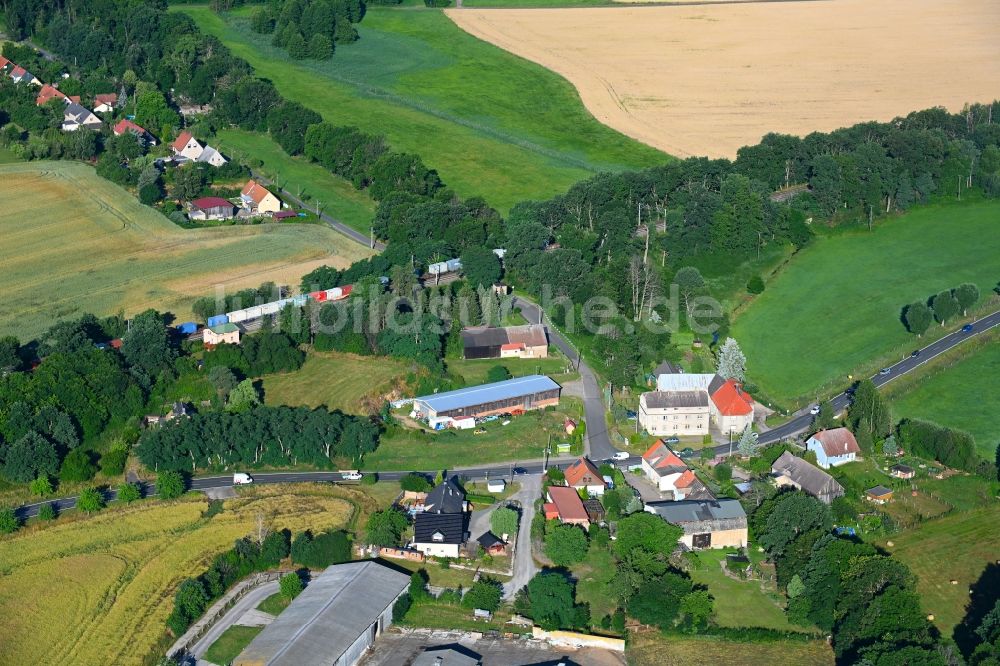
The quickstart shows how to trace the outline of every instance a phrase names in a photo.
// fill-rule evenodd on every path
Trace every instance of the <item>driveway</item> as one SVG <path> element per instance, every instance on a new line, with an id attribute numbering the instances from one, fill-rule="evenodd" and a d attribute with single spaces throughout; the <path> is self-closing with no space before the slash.
<path id="1" fill-rule="evenodd" d="M 212 663 L 203 660 L 204 655 L 212 644 L 232 625 L 239 624 L 244 615 L 255 610 L 257 605 L 273 594 L 279 591 L 279 581 L 272 581 L 256 587 L 237 601 L 235 605 L 204 634 L 193 647 L 192 652 L 199 664 L 205 664 Z"/>
<path id="2" fill-rule="evenodd" d="M 514 575 L 511 580 L 504 585 L 504 598 L 510 600 L 521 587 L 525 586 L 538 570 L 533 559 L 531 549 L 531 524 L 535 513 L 534 504 L 541 491 L 541 474 L 527 474 L 517 477 L 522 487 L 510 499 L 519 501 L 522 507 L 522 513 L 519 526 L 513 566 Z"/>

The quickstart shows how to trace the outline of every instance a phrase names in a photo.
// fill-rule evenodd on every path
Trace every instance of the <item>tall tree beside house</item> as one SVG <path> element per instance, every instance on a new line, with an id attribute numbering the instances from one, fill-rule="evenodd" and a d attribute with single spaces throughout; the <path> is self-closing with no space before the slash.
<path id="1" fill-rule="evenodd" d="M 959 312 L 959 303 L 951 291 L 946 290 L 933 297 L 931 304 L 935 317 L 942 326 Z"/>
<path id="2" fill-rule="evenodd" d="M 980 294 L 978 287 L 972 283 L 963 283 L 954 290 L 954 296 L 961 309 L 963 316 L 966 316 L 969 309 L 978 301 Z"/>
<path id="3" fill-rule="evenodd" d="M 740 436 L 737 449 L 742 456 L 751 457 L 756 454 L 760 447 L 758 440 L 758 434 L 752 430 L 752 426 L 748 424 Z"/>
<path id="4" fill-rule="evenodd" d="M 734 379 L 741 382 L 745 380 L 746 364 L 746 358 L 735 339 L 727 337 L 719 351 L 717 363 L 717 372 L 723 379 Z"/>
<path id="5" fill-rule="evenodd" d="M 904 314 L 904 319 L 908 330 L 919 337 L 928 329 L 933 319 L 933 315 L 931 310 L 926 303 L 917 301 L 906 307 Z"/>
<path id="6" fill-rule="evenodd" d="M 865 430 L 872 439 L 882 439 L 889 433 L 891 426 L 891 414 L 888 406 L 870 379 L 860 381 L 855 391 L 853 399 L 848 411 L 848 420 L 853 431 Z"/>

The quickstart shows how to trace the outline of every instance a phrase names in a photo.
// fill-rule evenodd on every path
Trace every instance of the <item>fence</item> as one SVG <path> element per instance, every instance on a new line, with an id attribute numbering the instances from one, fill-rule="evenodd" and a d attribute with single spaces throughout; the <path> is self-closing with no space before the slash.
<path id="1" fill-rule="evenodd" d="M 190 650 L 204 634 L 244 596 L 251 590 L 266 583 L 276 581 L 290 571 L 275 571 L 258 573 L 238 583 L 209 608 L 204 615 L 177 640 L 167 652 L 168 658 L 188 654 Z"/>

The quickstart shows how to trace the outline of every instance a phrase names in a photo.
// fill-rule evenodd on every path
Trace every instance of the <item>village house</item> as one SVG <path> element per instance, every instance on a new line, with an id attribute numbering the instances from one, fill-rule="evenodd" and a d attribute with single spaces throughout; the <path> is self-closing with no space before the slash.
<path id="1" fill-rule="evenodd" d="M 175 156 L 183 157 L 189 160 L 197 160 L 200 155 L 204 151 L 204 147 L 192 136 L 190 132 L 183 131 L 175 140 L 171 145 L 171 149 Z"/>
<path id="2" fill-rule="evenodd" d="M 640 397 L 639 424 L 649 433 L 655 435 L 707 435 L 712 425 L 725 434 L 739 434 L 754 421 L 754 401 L 743 389 L 740 383 L 732 379 L 726 380 L 716 374 L 688 374 L 665 371 L 676 369 L 671 364 L 662 364 L 654 371 L 656 391 L 643 393 Z"/>
<path id="3" fill-rule="evenodd" d="M 274 194 L 254 180 L 249 180 L 242 190 L 241 195 L 242 207 L 254 215 L 261 215 L 278 212 L 281 208 L 281 202 Z"/>
<path id="4" fill-rule="evenodd" d="M 844 496 L 845 492 L 843 487 L 830 475 L 801 458 L 794 456 L 790 451 L 785 451 L 776 459 L 771 468 L 772 478 L 778 487 L 790 487 L 804 492 L 818 499 L 825 504 L 830 504 L 835 498 Z"/>
<path id="5" fill-rule="evenodd" d="M 423 510 L 415 515 L 413 543 L 409 546 L 429 557 L 459 557 L 462 548 L 468 539 L 468 504 L 465 499 L 465 494 L 453 476 L 443 482 L 430 491 L 424 501 Z"/>
<path id="6" fill-rule="evenodd" d="M 548 340 L 545 326 L 538 324 L 529 324 L 520 326 L 498 327 L 466 327 L 461 332 L 465 359 L 498 358 L 546 358 L 548 354 Z"/>
<path id="7" fill-rule="evenodd" d="M 490 531 L 487 531 L 476 540 L 485 552 L 493 556 L 503 556 L 506 552 L 506 547 L 503 541 Z"/>
<path id="8" fill-rule="evenodd" d="M 657 440 L 642 456 L 641 467 L 645 475 L 656 487 L 659 492 L 666 495 L 668 500 L 677 501 L 687 499 L 707 499 L 712 497 L 710 492 L 682 460 L 661 440 Z"/>
<path id="9" fill-rule="evenodd" d="M 657 515 L 667 522 L 681 527 L 684 531 L 679 543 L 689 549 L 722 548 L 734 547 L 738 548 L 745 547 L 748 541 L 747 516 L 739 501 L 734 499 L 719 499 L 670 502 L 658 502 L 646 504 L 645 511 Z"/>
<path id="10" fill-rule="evenodd" d="M 556 519 L 565 524 L 580 525 L 586 529 L 590 523 L 588 515 L 581 499 L 577 491 L 567 486 L 550 486 L 547 491 L 547 502 L 542 506 L 547 520 Z"/>
<path id="11" fill-rule="evenodd" d="M 665 436 L 704 435 L 709 433 L 710 412 L 708 396 L 705 391 L 677 391 L 671 392 L 654 391 L 641 394 L 639 404 L 638 417 L 640 425 L 647 433 L 656 436 Z"/>
<path id="12" fill-rule="evenodd" d="M 206 327 L 203 331 L 203 342 L 206 347 L 213 347 L 219 344 L 234 344 L 238 345 L 240 342 L 240 329 L 236 324 L 230 323 L 226 323 L 211 327 Z"/>
<path id="13" fill-rule="evenodd" d="M 835 429 L 819 431 L 810 437 L 806 443 L 808 450 L 816 453 L 818 466 L 824 469 L 845 464 L 854 461 L 860 450 L 859 446 L 853 434 L 846 428 L 835 428 Z"/>
<path id="14" fill-rule="evenodd" d="M 581 457 L 564 471 L 565 479 L 567 485 L 577 490 L 583 489 L 590 497 L 598 497 L 603 496 L 605 489 L 605 483 L 599 470 L 592 462 L 585 457 Z"/>
<path id="15" fill-rule="evenodd" d="M 200 163 L 206 163 L 214 167 L 220 167 L 229 162 L 220 152 L 207 144 L 196 159 L 196 161 Z"/>
<path id="16" fill-rule="evenodd" d="M 97 130 L 101 127 L 102 122 L 98 116 L 75 102 L 68 103 L 64 112 L 64 120 L 61 126 L 62 131 L 76 131 L 81 128 L 92 130 Z"/>
<path id="17" fill-rule="evenodd" d="M 114 127 L 112 131 L 115 136 L 120 136 L 126 133 L 130 133 L 135 136 L 141 141 L 146 144 L 155 145 L 156 141 L 150 133 L 142 127 L 130 120 L 126 119 L 121 119 Z"/>
<path id="18" fill-rule="evenodd" d="M 12 80 L 16 83 L 29 83 L 34 85 L 41 86 L 42 82 L 36 77 L 22 67 L 11 63 L 12 67 L 10 69 L 9 74 Z"/>
<path id="19" fill-rule="evenodd" d="M 98 113 L 108 113 L 113 112 L 117 105 L 118 97 L 115 93 L 108 93 L 106 94 L 99 94 L 95 95 L 94 104 L 94 111 Z"/>
<path id="20" fill-rule="evenodd" d="M 44 84 L 41 88 L 36 98 L 36 105 L 41 106 L 53 99 L 59 99 L 67 103 L 75 100 L 72 100 L 60 91 L 56 87 L 49 84 Z M 79 102 L 79 97 L 77 97 L 75 101 Z"/>
<path id="21" fill-rule="evenodd" d="M 204 221 L 211 220 L 223 220 L 230 219 L 234 216 L 235 210 L 235 206 L 230 202 L 225 199 L 218 197 L 204 197 L 191 201 L 189 204 L 188 217 L 192 220 Z"/>
<path id="22" fill-rule="evenodd" d="M 896 464 L 891 467 L 890 471 L 890 475 L 896 478 L 905 479 L 912 479 L 915 475 L 915 470 L 909 466 L 901 464 Z"/>

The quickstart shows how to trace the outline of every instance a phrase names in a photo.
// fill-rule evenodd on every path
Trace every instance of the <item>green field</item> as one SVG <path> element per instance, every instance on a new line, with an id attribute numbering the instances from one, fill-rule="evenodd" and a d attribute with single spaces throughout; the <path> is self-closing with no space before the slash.
<path id="1" fill-rule="evenodd" d="M 390 391 L 394 382 L 405 374 L 407 366 L 403 362 L 383 357 L 362 357 L 346 354 L 312 352 L 302 368 L 294 372 L 272 375 L 262 378 L 266 404 L 315 407 L 321 405 L 351 413 L 369 413 L 370 409 L 365 409 L 364 398 Z M 371 402 L 376 412 L 381 406 L 381 400 Z"/>
<path id="2" fill-rule="evenodd" d="M 906 331 L 899 318 L 903 306 L 967 281 L 977 283 L 984 294 L 989 293 L 1000 275 L 1000 202 L 927 206 L 877 225 L 872 232 L 860 229 L 816 238 L 813 244 L 797 254 L 735 321 L 731 330 L 748 358 L 749 375 L 768 396 L 787 407 L 814 399 L 819 392 L 846 387 L 849 372 L 856 376 L 909 353 L 910 349 L 927 343 L 927 334 L 921 341 Z"/>
<path id="3" fill-rule="evenodd" d="M 721 549 L 698 551 L 697 556 L 700 567 L 689 572 L 695 582 L 706 586 L 714 598 L 715 622 L 723 627 L 760 627 L 786 631 L 794 631 L 795 627 L 789 623 L 783 610 L 777 603 L 761 590 L 761 582 L 753 580 L 743 581 L 728 576 L 723 572 L 720 563 L 725 561 L 727 552 L 735 552 Z M 752 613 L 748 613 L 748 609 L 752 609 Z"/>
<path id="4" fill-rule="evenodd" d="M 977 581 L 987 564 L 996 560 L 1000 549 L 1000 531 L 996 526 L 1000 516 L 1000 507 L 995 506 L 955 514 L 929 521 L 918 527 L 892 537 L 893 546 L 886 549 L 908 566 L 917 577 L 917 588 L 923 609 L 935 617 L 934 622 L 945 636 L 950 636 L 955 625 L 959 623 L 964 615 L 971 585 Z"/>
<path id="5" fill-rule="evenodd" d="M 376 206 L 366 193 L 356 190 L 350 182 L 332 174 L 318 165 L 299 158 L 289 156 L 268 135 L 229 128 L 217 131 L 218 148 L 231 155 L 245 158 L 250 163 L 257 159 L 263 163 L 263 167 L 254 167 L 254 171 L 263 174 L 300 198 L 313 210 L 317 200 L 321 205 L 322 211 L 349 226 L 365 234 L 369 233 Z"/>
<path id="6" fill-rule="evenodd" d="M 570 369 L 570 364 L 564 356 L 556 355 L 548 358 L 540 359 L 475 359 L 471 360 L 459 359 L 446 359 L 447 370 L 462 377 L 467 385 L 472 385 L 485 383 L 490 369 L 498 365 L 505 366 L 514 378 L 533 374 L 544 374 L 551 377 L 560 384 L 578 377 L 578 373 L 572 371 L 566 374 L 565 370 Z"/>
<path id="7" fill-rule="evenodd" d="M 834 665 L 834 653 L 824 640 L 757 642 L 738 642 L 712 636 L 661 635 L 656 632 L 631 634 L 626 650 L 627 662 L 634 666 L 689 666 L 693 664 L 727 664 L 735 666 L 757 666 L 762 664 L 806 666 Z"/>
<path id="8" fill-rule="evenodd" d="M 985 459 L 992 459 L 1000 439 L 1000 424 L 995 416 L 1000 413 L 1000 391 L 996 390 L 997 379 L 1000 375 L 1000 342 L 994 342 L 948 367 L 937 368 L 907 391 L 892 398 L 891 403 L 894 416 L 925 419 L 950 427 L 968 431 L 975 437 L 978 450 Z"/>
<path id="9" fill-rule="evenodd" d="M 194 297 L 213 293 L 217 285 L 230 289 L 272 280 L 285 284 L 297 284 L 301 275 L 324 263 L 343 267 L 370 254 L 367 249 L 322 225 L 270 224 L 183 230 L 155 211 L 139 204 L 131 193 L 97 176 L 92 167 L 72 162 L 35 162 L 0 166 L 0 262 L 4 277 L 0 292 L 0 332 L 28 339 L 43 332 L 57 319 L 77 317 L 88 311 L 101 316 L 122 312 L 129 316 L 148 308 L 172 312 L 183 321 L 191 317 L 190 305 Z"/>
<path id="10" fill-rule="evenodd" d="M 228 664 L 238 656 L 263 629 L 263 627 L 256 627 L 233 625 L 228 628 L 207 650 L 204 657 L 209 662 L 222 665 Z"/>
<path id="11" fill-rule="evenodd" d="M 246 12 L 218 15 L 207 7 L 174 6 L 194 18 L 202 30 L 219 37 L 234 53 L 250 62 L 260 76 L 270 79 L 283 95 L 313 109 L 335 124 L 353 124 L 369 132 L 385 134 L 394 150 L 419 154 L 428 166 L 437 170 L 445 183 L 462 196 L 480 195 L 504 213 L 519 200 L 548 198 L 597 171 L 640 167 L 667 161 L 668 157 L 597 122 L 584 107 L 571 84 L 545 69 L 468 35 L 439 11 L 412 7 L 396 8 L 370 7 L 358 29 L 361 37 L 357 43 L 340 47 L 328 62 L 292 61 L 283 50 L 270 46 L 270 37 L 252 33 Z"/>

